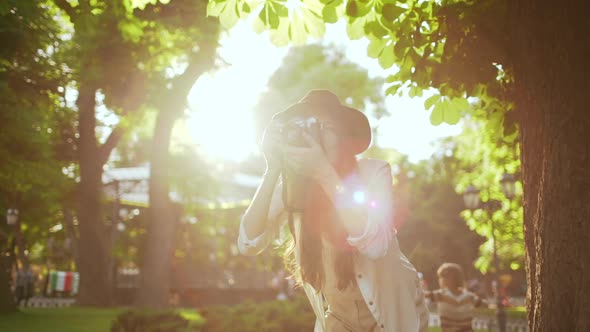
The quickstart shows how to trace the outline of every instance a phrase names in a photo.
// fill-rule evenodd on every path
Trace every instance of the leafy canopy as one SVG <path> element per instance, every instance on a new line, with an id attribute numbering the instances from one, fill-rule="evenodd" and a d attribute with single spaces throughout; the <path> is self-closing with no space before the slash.
<path id="1" fill-rule="evenodd" d="M 271 0 L 264 1 L 242 0 L 213 0 L 208 3 L 208 14 L 218 17 L 225 28 L 231 28 L 239 20 L 254 14 L 254 28 L 257 32 L 268 31 L 273 42 L 280 46 L 290 43 L 297 45 L 305 43 L 308 37 L 321 37 L 324 33 L 326 24 L 346 20 L 348 36 L 352 39 L 365 38 L 369 40 L 367 55 L 377 60 L 382 67 L 389 71 L 386 94 L 391 95 L 408 91 L 409 96 L 421 96 L 424 89 L 435 88 L 440 92 L 425 101 L 425 109 L 432 109 L 431 122 L 436 125 L 443 123 L 455 124 L 465 112 L 471 109 L 466 97 L 500 100 L 504 112 L 511 110 L 511 104 L 505 101 L 511 87 L 510 73 L 501 66 L 507 61 L 504 49 L 506 33 L 495 22 L 503 18 L 503 2 L 490 0 L 474 1 L 371 0 L 367 1 L 353 0 L 295 0 L 291 1 Z M 507 122 L 506 127 L 513 133 L 514 124 Z"/>

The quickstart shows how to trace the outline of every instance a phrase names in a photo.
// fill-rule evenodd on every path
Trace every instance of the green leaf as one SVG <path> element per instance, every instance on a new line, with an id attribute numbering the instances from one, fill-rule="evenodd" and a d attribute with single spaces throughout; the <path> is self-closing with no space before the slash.
<path id="1" fill-rule="evenodd" d="M 271 4 L 274 10 L 279 17 L 288 17 L 289 12 L 287 7 L 281 2 L 271 2 Z"/>
<path id="2" fill-rule="evenodd" d="M 369 44 L 367 48 L 367 55 L 372 58 L 378 58 L 382 52 L 386 45 L 387 41 L 383 39 L 371 39 Z"/>
<path id="3" fill-rule="evenodd" d="M 277 29 L 271 30 L 270 35 L 271 42 L 275 45 L 280 47 L 288 45 L 290 40 L 289 31 L 290 25 L 288 19 L 284 18 L 277 18 L 279 22 Z"/>
<path id="4" fill-rule="evenodd" d="M 439 94 L 435 94 L 425 100 L 424 105 L 425 110 L 429 110 L 432 106 L 439 102 L 439 101 L 441 97 Z"/>
<path id="5" fill-rule="evenodd" d="M 388 35 L 388 31 L 377 21 L 372 21 L 365 24 L 364 29 L 366 34 L 368 35 L 372 34 L 373 35 L 377 38 L 381 38 L 387 35 Z"/>
<path id="6" fill-rule="evenodd" d="M 244 1 L 242 5 L 242 12 L 249 14 L 251 12 L 251 8 L 248 4 L 248 3 Z"/>
<path id="7" fill-rule="evenodd" d="M 393 84 L 389 87 L 386 89 L 385 94 L 388 95 L 394 95 L 402 85 L 401 83 L 396 83 L 398 84 Z"/>
<path id="8" fill-rule="evenodd" d="M 397 78 L 397 76 L 395 75 L 390 75 L 386 78 L 386 82 L 389 83 L 391 83 L 397 81 L 398 81 Z"/>
<path id="9" fill-rule="evenodd" d="M 458 111 L 465 111 L 469 110 L 470 106 L 466 98 L 456 98 L 458 97 L 452 99 L 453 108 L 454 108 Z"/>
<path id="10" fill-rule="evenodd" d="M 359 13 L 358 6 L 357 2 L 353 0 L 351 1 L 349 1 L 346 6 L 346 15 L 350 17 L 357 17 Z"/>
<path id="11" fill-rule="evenodd" d="M 279 17 L 274 9 L 274 6 L 273 6 L 267 2 L 263 7 L 259 14 L 259 17 L 261 21 L 265 26 L 270 28 L 271 29 L 277 29 L 279 25 L 280 22 Z"/>
<path id="12" fill-rule="evenodd" d="M 225 8 L 228 2 L 224 1 L 209 1 L 207 5 L 207 15 L 209 16 L 218 17 Z"/>
<path id="13" fill-rule="evenodd" d="M 280 23 L 280 18 L 278 14 L 277 16 L 277 13 L 273 11 L 269 11 L 268 18 L 269 16 L 269 25 L 271 29 L 276 29 L 278 28 Z"/>
<path id="14" fill-rule="evenodd" d="M 219 16 L 220 22 L 222 26 L 226 29 L 230 29 L 231 28 L 238 22 L 239 18 L 235 10 L 234 11 L 235 5 L 235 0 L 232 0 L 228 2 L 227 7 L 223 10 Z"/>
<path id="15" fill-rule="evenodd" d="M 399 17 L 400 15 L 406 11 L 406 9 L 404 8 L 399 7 L 391 3 L 386 3 L 385 5 L 384 3 L 382 10 L 382 14 L 385 19 L 389 21 L 393 21 Z"/>
<path id="16" fill-rule="evenodd" d="M 383 50 L 379 56 L 378 60 L 381 67 L 385 69 L 386 69 L 390 68 L 393 64 L 395 59 L 393 51 L 393 43 L 391 43 L 383 49 Z"/>
<path id="17" fill-rule="evenodd" d="M 444 115 L 444 121 L 449 124 L 453 125 L 458 123 L 461 117 L 460 112 L 453 104 L 447 101 L 447 106 L 446 111 Z"/>
<path id="18" fill-rule="evenodd" d="M 338 20 L 337 12 L 336 11 L 336 7 L 330 6 L 325 6 L 322 11 L 322 16 L 323 18 L 326 23 L 336 23 Z"/>
<path id="19" fill-rule="evenodd" d="M 358 19 L 353 19 L 347 26 L 347 33 L 350 39 L 353 40 L 357 40 L 365 36 L 364 31 L 364 27 L 365 19 L 357 18 Z"/>
<path id="20" fill-rule="evenodd" d="M 414 86 L 411 87 L 408 94 L 410 98 L 417 97 L 415 96 L 421 97 L 423 93 L 422 90 L 423 92 L 422 88 L 419 87 L 414 85 Z"/>
<path id="21" fill-rule="evenodd" d="M 440 103 L 437 103 L 432 111 L 430 116 L 430 120 L 431 124 L 436 126 L 440 125 L 443 121 L 444 117 L 444 112 L 441 106 L 442 102 L 438 102 Z"/>
<path id="22" fill-rule="evenodd" d="M 305 26 L 306 30 L 312 37 L 316 38 L 320 38 L 324 35 L 325 31 L 325 24 L 322 18 L 313 11 L 307 8 L 301 8 L 301 12 Z"/>
<path id="23" fill-rule="evenodd" d="M 394 50 L 393 50 L 395 55 L 398 59 L 402 59 L 404 56 L 407 50 L 410 46 L 409 43 L 409 39 L 403 37 L 396 41 L 394 46 Z"/>
<path id="24" fill-rule="evenodd" d="M 444 122 L 453 125 L 459 122 L 460 118 L 460 112 L 451 101 L 447 98 L 441 98 L 435 105 L 430 118 L 432 125 L 438 125 Z"/>
<path id="25" fill-rule="evenodd" d="M 258 34 L 260 34 L 264 32 L 266 28 L 265 24 L 264 24 L 260 18 L 261 17 L 257 17 L 253 19 L 253 24 L 252 26 L 254 31 Z"/>
<path id="26" fill-rule="evenodd" d="M 307 34 L 303 20 L 298 12 L 294 12 L 291 20 L 289 29 L 290 33 L 290 37 L 292 44 L 297 46 L 305 44 L 307 40 Z"/>

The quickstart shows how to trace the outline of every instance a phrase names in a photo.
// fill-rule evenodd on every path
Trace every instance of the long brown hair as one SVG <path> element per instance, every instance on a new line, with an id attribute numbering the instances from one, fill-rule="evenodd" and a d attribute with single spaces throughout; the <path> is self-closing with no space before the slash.
<path id="1" fill-rule="evenodd" d="M 348 234 L 337 217 L 334 205 L 328 196 L 317 182 L 312 182 L 307 189 L 305 205 L 301 220 L 300 237 L 296 238 L 291 214 L 289 218 L 289 225 L 293 240 L 284 257 L 288 268 L 295 280 L 300 284 L 306 282 L 312 285 L 319 292 L 324 286 L 325 278 L 324 268 L 334 268 L 337 279 L 337 286 L 340 291 L 355 283 L 353 260 L 355 249 L 349 245 L 346 239 Z M 334 168 L 341 179 L 358 178 L 349 176 L 358 173 L 358 166 L 355 156 L 348 151 L 346 144 L 341 144 L 339 150 L 337 161 Z M 323 237 L 330 241 L 334 250 L 334 267 L 323 266 Z M 298 240 L 300 255 L 300 261 L 298 265 L 294 256 L 295 244 Z M 358 186 L 358 183 L 349 183 L 353 186 Z"/>

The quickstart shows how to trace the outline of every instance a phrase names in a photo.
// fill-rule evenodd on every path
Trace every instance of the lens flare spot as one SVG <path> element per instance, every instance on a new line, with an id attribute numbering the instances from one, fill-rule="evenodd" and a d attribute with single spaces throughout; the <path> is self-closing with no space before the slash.
<path id="1" fill-rule="evenodd" d="M 355 203 L 361 204 L 365 202 L 365 193 L 361 191 L 355 191 L 353 195 L 353 199 Z"/>

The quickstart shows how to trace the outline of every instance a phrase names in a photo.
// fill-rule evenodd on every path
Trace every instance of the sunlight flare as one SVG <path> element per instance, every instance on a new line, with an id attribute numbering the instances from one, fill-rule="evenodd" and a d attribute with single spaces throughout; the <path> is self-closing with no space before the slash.
<path id="1" fill-rule="evenodd" d="M 206 156 L 216 159 L 235 161 L 241 161 L 245 159 L 257 150 L 252 109 L 257 97 L 242 87 L 248 84 L 232 71 L 222 71 L 213 76 L 205 76 L 197 81 L 189 98 L 189 104 L 192 110 L 187 123 L 188 130 L 195 142 Z"/>

